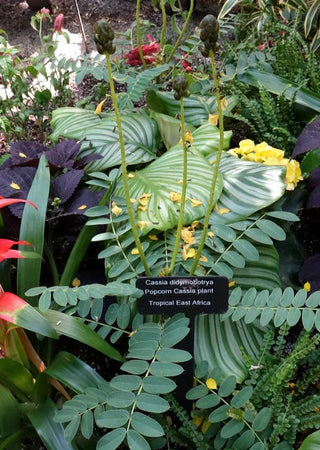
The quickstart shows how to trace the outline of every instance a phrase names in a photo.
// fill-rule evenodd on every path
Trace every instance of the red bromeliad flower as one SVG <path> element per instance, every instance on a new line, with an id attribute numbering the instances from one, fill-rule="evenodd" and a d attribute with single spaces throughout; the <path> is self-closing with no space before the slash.
<path id="1" fill-rule="evenodd" d="M 0 208 L 11 205 L 12 204 L 20 202 L 27 203 L 34 207 L 36 210 L 37 208 L 32 202 L 25 200 L 21 199 L 7 198 L 3 198 L 1 195 L 0 197 Z"/>
<path id="2" fill-rule="evenodd" d="M 0 284 L 0 319 L 4 320 L 11 323 L 16 323 L 16 313 L 22 309 L 26 307 L 30 307 L 28 303 L 19 297 L 12 293 L 8 292 L 4 292 Z"/>
<path id="3" fill-rule="evenodd" d="M 58 31 L 56 32 L 60 33 L 62 32 L 62 28 L 64 19 L 64 16 L 61 12 L 56 18 L 54 22 L 54 31 Z"/>
<path id="4" fill-rule="evenodd" d="M 10 248 L 14 245 L 19 245 L 17 244 L 26 245 L 31 245 L 31 244 L 25 241 L 15 241 L 7 239 L 0 239 L 0 262 L 1 262 L 6 259 L 13 258 L 24 258 L 26 257 L 22 255 L 20 250 L 17 250 Z"/>
<path id="5" fill-rule="evenodd" d="M 160 44 L 153 41 L 150 35 L 147 36 L 150 44 L 141 45 L 142 52 L 147 65 L 148 64 L 151 64 L 156 61 L 156 56 L 161 50 Z M 140 57 L 138 47 L 135 47 L 122 57 L 127 60 L 127 64 L 134 66 L 142 65 L 142 61 Z"/>

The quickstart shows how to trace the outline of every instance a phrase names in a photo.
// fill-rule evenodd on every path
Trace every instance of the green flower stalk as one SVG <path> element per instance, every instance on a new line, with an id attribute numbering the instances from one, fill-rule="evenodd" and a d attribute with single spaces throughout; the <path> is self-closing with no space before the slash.
<path id="1" fill-rule="evenodd" d="M 211 205 L 213 201 L 219 166 L 223 149 L 223 138 L 224 134 L 223 117 L 218 76 L 214 58 L 214 54 L 217 48 L 217 44 L 219 25 L 215 17 L 211 15 L 207 15 L 200 23 L 201 32 L 200 34 L 200 38 L 204 43 L 204 48 L 202 49 L 202 53 L 205 57 L 209 56 L 211 63 L 213 80 L 214 82 L 216 100 L 219 124 L 219 146 L 216 158 L 213 174 L 208 203 L 204 219 L 203 228 L 198 249 L 190 272 L 191 277 L 195 273 L 205 242 L 208 230 L 209 220 L 212 209 Z"/>
<path id="2" fill-rule="evenodd" d="M 115 92 L 110 57 L 115 51 L 113 44 L 114 33 L 108 21 L 102 20 L 96 23 L 94 27 L 96 45 L 99 53 L 105 54 L 106 59 L 106 63 L 109 79 L 112 101 L 115 113 L 118 130 L 121 155 L 122 178 L 124 186 L 125 198 L 128 211 L 129 220 L 131 225 L 132 231 L 139 254 L 141 260 L 144 266 L 147 275 L 151 277 L 151 272 L 147 263 L 140 239 L 133 212 L 130 200 L 130 195 L 126 163 L 125 147 L 120 114 L 117 101 L 117 97 Z"/>
<path id="3" fill-rule="evenodd" d="M 160 47 L 163 48 L 164 44 L 164 40 L 166 31 L 167 23 L 167 16 L 165 8 L 164 0 L 160 0 L 160 4 L 162 16 L 162 28 L 160 42 Z"/>
<path id="4" fill-rule="evenodd" d="M 169 275 L 174 269 L 176 260 L 180 244 L 181 231 L 183 226 L 184 215 L 186 199 L 187 181 L 187 148 L 185 132 L 184 119 L 184 110 L 183 97 L 190 95 L 187 90 L 188 86 L 188 81 L 183 75 L 179 75 L 173 82 L 173 88 L 175 92 L 174 96 L 176 100 L 180 100 L 180 124 L 182 137 L 183 151 L 183 169 L 182 188 L 180 206 L 180 211 L 175 242 L 173 251 L 172 258 L 169 270 Z"/>
<path id="5" fill-rule="evenodd" d="M 140 0 L 137 0 L 136 7 L 136 19 L 137 39 L 137 44 L 140 58 L 142 62 L 144 69 L 147 69 L 147 64 L 144 57 L 141 45 L 141 39 L 140 20 Z"/>

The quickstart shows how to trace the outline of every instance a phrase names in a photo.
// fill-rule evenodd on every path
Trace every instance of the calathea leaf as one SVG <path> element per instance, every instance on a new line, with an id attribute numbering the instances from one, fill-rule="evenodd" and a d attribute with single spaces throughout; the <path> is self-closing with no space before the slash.
<path id="1" fill-rule="evenodd" d="M 180 198 L 182 187 L 181 181 L 183 177 L 183 151 L 182 146 L 177 145 L 142 170 L 135 172 L 133 178 L 129 178 L 130 197 L 136 199 L 136 219 L 144 235 L 152 229 L 165 230 L 173 228 L 177 225 L 180 211 Z M 187 199 L 185 207 L 184 224 L 189 224 L 193 221 L 204 216 L 207 207 L 210 189 L 210 181 L 214 175 L 212 167 L 192 146 L 188 152 L 187 175 L 188 182 L 187 189 Z M 220 174 L 217 181 L 212 208 L 218 199 L 222 189 L 223 181 Z M 115 191 L 115 196 L 124 197 L 124 188 L 120 185 Z"/>

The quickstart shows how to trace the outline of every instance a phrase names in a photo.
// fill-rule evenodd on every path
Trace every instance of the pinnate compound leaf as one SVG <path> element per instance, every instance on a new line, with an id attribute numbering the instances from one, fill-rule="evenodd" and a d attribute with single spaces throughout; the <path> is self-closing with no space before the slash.
<path id="1" fill-rule="evenodd" d="M 251 386 L 246 386 L 248 387 L 245 387 L 238 392 L 236 394 L 232 399 L 231 402 L 231 406 L 233 406 L 235 408 L 240 408 L 251 398 L 253 390 Z"/>
<path id="2" fill-rule="evenodd" d="M 150 437 L 159 437 L 164 435 L 164 431 L 161 425 L 154 419 L 142 413 L 134 412 L 132 415 L 132 419 L 131 423 L 134 430 L 139 433 L 145 436 Z"/>
<path id="3" fill-rule="evenodd" d="M 146 393 L 141 393 L 137 398 L 137 405 L 140 410 L 153 413 L 162 413 L 166 411 L 170 408 L 170 404 L 164 399 L 160 397 L 157 395 Z"/>
<path id="4" fill-rule="evenodd" d="M 135 431 L 133 430 L 129 430 L 127 434 L 127 438 L 129 447 L 130 450 L 150 450 L 151 448 L 149 444 L 143 436 Z"/>
<path id="5" fill-rule="evenodd" d="M 126 429 L 124 428 L 118 428 L 113 430 L 105 435 L 98 441 L 97 445 L 96 450 L 114 450 L 118 448 L 123 441 L 126 435 Z"/>
<path id="6" fill-rule="evenodd" d="M 280 226 L 269 220 L 265 219 L 260 219 L 256 224 L 258 228 L 268 235 L 273 239 L 278 240 L 284 240 L 286 236 L 285 232 L 284 231 Z"/>

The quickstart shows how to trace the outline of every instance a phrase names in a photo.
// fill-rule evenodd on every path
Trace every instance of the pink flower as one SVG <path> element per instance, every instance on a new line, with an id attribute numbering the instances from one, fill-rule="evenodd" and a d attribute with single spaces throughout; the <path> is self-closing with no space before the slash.
<path id="1" fill-rule="evenodd" d="M 62 32 L 62 28 L 64 19 L 64 16 L 61 12 L 56 18 L 54 22 L 54 31 L 61 33 Z"/>
<path id="2" fill-rule="evenodd" d="M 42 8 L 40 11 L 40 13 L 41 15 L 50 14 L 50 10 L 46 8 Z"/>
<path id="3" fill-rule="evenodd" d="M 183 52 L 182 54 L 183 58 L 181 60 L 181 64 L 185 71 L 185 72 L 189 73 L 193 71 L 192 70 L 191 62 L 186 59 L 185 58 L 185 53 Z"/>
<path id="4" fill-rule="evenodd" d="M 150 42 L 150 44 L 141 45 L 142 52 L 145 60 L 147 64 L 151 64 L 156 61 L 156 56 L 161 50 L 160 44 L 153 41 L 150 35 L 146 36 Z M 142 62 L 139 53 L 140 52 L 137 46 L 122 57 L 127 60 L 127 64 L 134 66 L 142 65 Z"/>

